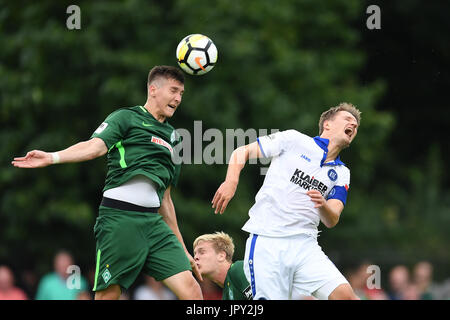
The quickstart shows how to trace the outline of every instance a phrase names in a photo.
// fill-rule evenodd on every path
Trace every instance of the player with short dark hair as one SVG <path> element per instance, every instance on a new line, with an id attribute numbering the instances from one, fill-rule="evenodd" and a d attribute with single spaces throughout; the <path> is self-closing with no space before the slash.
<path id="1" fill-rule="evenodd" d="M 122 289 L 129 288 L 141 271 L 164 283 L 181 299 L 202 299 L 201 290 L 191 271 L 201 278 L 194 260 L 185 247 L 177 222 L 174 206 L 170 194 L 172 185 L 176 186 L 180 171 L 180 165 L 173 164 L 172 157 L 173 148 L 180 142 L 180 136 L 166 120 L 172 117 L 181 102 L 184 91 L 184 76 L 179 69 L 169 66 L 156 66 L 149 73 L 147 88 L 147 102 L 142 106 L 121 108 L 111 113 L 92 135 L 89 140 L 81 142 L 61 151 L 51 153 L 38 150 L 29 151 L 25 157 L 14 158 L 13 165 L 22 168 L 36 168 L 58 163 L 79 162 L 93 159 L 107 154 L 107 174 L 98 216 L 94 229 L 97 253 L 94 290 L 96 299 L 119 299 Z"/>

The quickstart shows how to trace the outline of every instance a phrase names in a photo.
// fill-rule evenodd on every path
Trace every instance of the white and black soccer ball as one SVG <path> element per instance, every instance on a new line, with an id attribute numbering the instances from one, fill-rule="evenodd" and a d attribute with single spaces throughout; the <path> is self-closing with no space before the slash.
<path id="1" fill-rule="evenodd" d="M 212 40 L 206 36 L 201 34 L 191 34 L 182 39 L 178 45 L 176 51 L 176 55 L 179 66 L 187 73 L 193 75 L 201 75 L 205 74 L 211 70 L 217 62 L 218 52 L 216 47 Z"/>

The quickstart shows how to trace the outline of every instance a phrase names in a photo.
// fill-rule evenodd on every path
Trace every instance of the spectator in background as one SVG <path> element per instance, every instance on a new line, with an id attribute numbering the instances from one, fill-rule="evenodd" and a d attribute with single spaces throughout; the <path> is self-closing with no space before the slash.
<path id="1" fill-rule="evenodd" d="M 160 281 L 156 281 L 152 276 L 144 275 L 145 283 L 137 288 L 134 294 L 134 300 L 176 300 L 176 296 Z"/>
<path id="2" fill-rule="evenodd" d="M 10 268 L 4 265 L 0 265 L 0 300 L 28 300 L 27 296 L 23 290 L 15 286 L 14 283 L 15 282 L 13 273 Z"/>
<path id="3" fill-rule="evenodd" d="M 446 280 L 442 283 L 442 284 L 434 286 L 433 287 L 433 298 L 439 300 L 450 300 L 450 278 Z"/>
<path id="4" fill-rule="evenodd" d="M 347 278 L 355 293 L 361 300 L 368 300 L 369 298 L 366 294 L 366 288 L 367 290 L 366 283 L 367 279 L 366 268 L 365 269 L 366 264 L 363 263 L 357 267 L 348 272 L 348 278 Z"/>
<path id="5" fill-rule="evenodd" d="M 417 285 L 411 282 L 411 283 L 408 284 L 403 291 L 402 299 L 405 300 L 419 300 L 420 298 L 420 293 Z"/>
<path id="6" fill-rule="evenodd" d="M 19 279 L 18 280 L 27 297 L 35 297 L 37 290 L 38 283 L 39 279 L 37 275 L 34 270 L 34 266 L 27 265 L 27 269 L 21 271 Z"/>
<path id="7" fill-rule="evenodd" d="M 391 300 L 401 300 L 405 299 L 404 295 L 406 290 L 407 290 L 410 283 L 410 277 L 409 270 L 403 265 L 397 265 L 390 271 L 389 278 L 390 289 L 389 296 Z"/>
<path id="8" fill-rule="evenodd" d="M 374 274 L 370 269 L 371 263 L 367 262 L 363 262 L 353 271 L 349 273 L 348 279 L 350 284 L 354 290 L 355 294 L 362 300 L 388 300 L 388 295 L 379 287 L 371 287 L 376 285 L 376 283 L 372 283 L 369 278 Z M 370 284 L 370 287 L 367 286 Z"/>
<path id="9" fill-rule="evenodd" d="M 67 284 L 67 278 L 71 275 L 68 271 L 69 266 L 74 265 L 74 262 L 71 254 L 66 251 L 60 251 L 55 255 L 54 262 L 54 271 L 44 276 L 39 283 L 36 296 L 36 300 L 75 300 L 79 298 L 85 298 L 88 290 L 88 285 L 86 280 L 80 273 L 80 288 L 70 288 Z"/>
<path id="10" fill-rule="evenodd" d="M 368 298 L 365 293 L 366 278 L 367 277 L 360 272 L 361 267 L 358 267 L 347 272 L 347 278 L 356 295 L 362 300 L 367 300 Z"/>
<path id="11" fill-rule="evenodd" d="M 421 300 L 433 300 L 433 286 L 432 282 L 433 276 L 433 266 L 427 261 L 422 261 L 417 263 L 414 267 L 413 272 L 413 281 L 416 286 Z"/>

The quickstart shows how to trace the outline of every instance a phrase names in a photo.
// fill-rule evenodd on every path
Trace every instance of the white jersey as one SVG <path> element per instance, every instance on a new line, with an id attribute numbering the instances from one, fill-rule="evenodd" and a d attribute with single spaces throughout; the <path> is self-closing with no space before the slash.
<path id="1" fill-rule="evenodd" d="M 312 138 L 295 130 L 287 130 L 258 138 L 259 147 L 265 157 L 273 157 L 262 186 L 255 198 L 255 203 L 249 211 L 250 218 L 241 229 L 247 232 L 260 235 L 276 237 L 285 237 L 305 233 L 317 237 L 320 220 L 318 208 L 314 208 L 315 204 L 305 192 L 314 189 L 319 190 L 325 199 L 340 199 L 345 206 L 350 180 L 350 171 L 339 158 L 331 162 L 324 163 L 327 155 L 329 139 L 317 137 Z"/>

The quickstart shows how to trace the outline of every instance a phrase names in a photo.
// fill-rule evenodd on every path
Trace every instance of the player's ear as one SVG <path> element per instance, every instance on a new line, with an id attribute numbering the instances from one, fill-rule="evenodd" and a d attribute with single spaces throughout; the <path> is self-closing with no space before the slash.
<path id="1" fill-rule="evenodd" d="M 330 129 L 330 120 L 325 120 L 323 124 L 324 131 L 325 129 L 328 130 Z"/>
<path id="2" fill-rule="evenodd" d="M 226 259 L 226 253 L 223 251 L 221 251 L 218 255 L 218 259 L 220 262 L 224 262 Z"/>
<path id="3" fill-rule="evenodd" d="M 157 88 L 154 84 L 150 84 L 149 86 L 148 84 L 148 95 L 152 97 L 155 97 Z"/>

